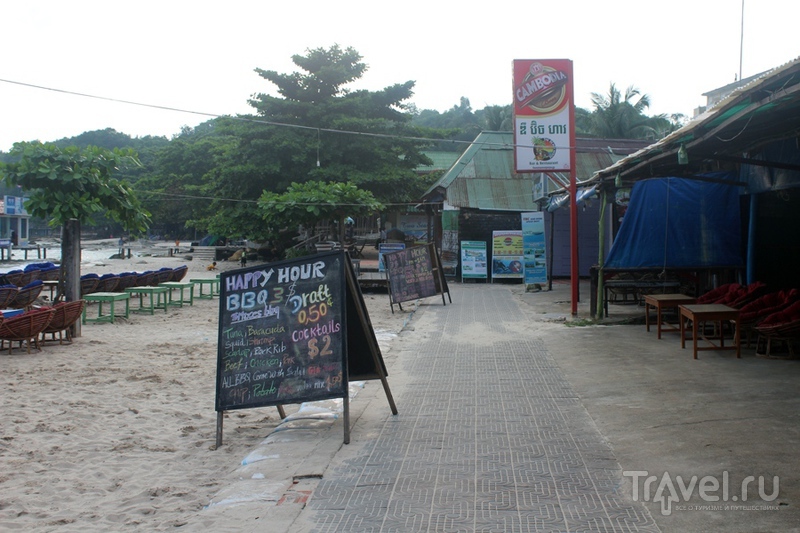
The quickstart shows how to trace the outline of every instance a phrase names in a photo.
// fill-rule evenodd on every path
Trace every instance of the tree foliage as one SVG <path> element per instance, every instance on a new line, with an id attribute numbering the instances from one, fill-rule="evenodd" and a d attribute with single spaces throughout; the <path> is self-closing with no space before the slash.
<path id="1" fill-rule="evenodd" d="M 245 233 L 256 239 L 268 233 L 254 203 L 264 191 L 281 194 L 293 184 L 312 182 L 349 182 L 371 193 L 383 203 L 415 202 L 428 184 L 413 172 L 421 164 L 431 164 L 421 151 L 425 143 L 418 141 L 419 130 L 410 125 L 411 116 L 405 110 L 405 102 L 411 97 L 414 82 L 399 83 L 377 91 L 351 90 L 346 85 L 360 78 L 368 67 L 355 49 L 335 45 L 327 49 L 317 48 L 291 58 L 300 71 L 281 74 L 273 70 L 255 69 L 258 74 L 277 88 L 278 97 L 265 93 L 255 94 L 250 101 L 257 114 L 253 116 L 222 119 L 217 124 L 217 132 L 232 141 L 215 155 L 215 168 L 205 175 L 203 190 L 212 198 L 207 218 L 202 221 L 212 232 Z"/>
<path id="2" fill-rule="evenodd" d="M 650 107 L 650 97 L 633 86 L 628 87 L 623 95 L 613 82 L 611 83 L 607 94 L 592 93 L 592 101 L 594 109 L 588 116 L 584 113 L 576 114 L 576 122 L 591 135 L 604 138 L 635 139 L 648 139 L 657 140 L 681 126 L 685 116 L 676 114 L 669 117 L 662 115 L 647 116 L 643 113 Z"/>
<path id="3" fill-rule="evenodd" d="M 181 134 L 172 139 L 167 146 L 158 151 L 148 172 L 135 184 L 144 204 L 153 214 L 155 231 L 177 237 L 190 233 L 204 232 L 207 228 L 203 220 L 212 214 L 210 202 L 205 198 L 216 195 L 205 186 L 217 167 L 219 156 L 227 150 L 234 140 L 217 134 L 215 126 L 217 119 L 202 124 L 194 128 L 183 128 Z"/>
<path id="4" fill-rule="evenodd" d="M 321 221 L 337 221 L 341 232 L 345 217 L 367 216 L 380 211 L 385 207 L 368 191 L 360 189 L 353 183 L 345 183 L 312 181 L 304 183 L 292 183 L 283 194 L 265 191 L 260 198 L 258 204 L 264 220 L 272 230 L 274 239 L 282 228 L 295 227 L 299 224 L 308 227 L 312 227 Z"/>
<path id="5" fill-rule="evenodd" d="M 254 111 L 253 115 L 215 118 L 193 128 L 186 127 L 171 140 L 161 137 L 134 138 L 109 128 L 54 142 L 59 154 L 41 165 L 49 177 L 51 170 L 71 183 L 76 177 L 65 168 L 79 168 L 77 184 L 86 188 L 84 167 L 102 159 L 91 154 L 103 147 L 122 162 L 133 152 L 115 149 L 133 148 L 141 165 L 116 166 L 110 191 L 99 188 L 73 196 L 81 188 L 54 188 L 50 197 L 40 192 L 31 197 L 32 205 L 52 223 L 54 210 L 50 200 L 60 193 L 57 217 L 69 217 L 75 213 L 116 233 L 118 214 L 106 216 L 106 205 L 126 211 L 134 189 L 142 202 L 135 204 L 144 216 L 129 221 L 135 228 L 147 227 L 152 216 L 154 232 L 175 236 L 206 233 L 259 240 L 269 239 L 273 232 L 262 216 L 259 200 L 265 192 L 280 195 L 305 183 L 347 183 L 369 193 L 387 209 L 404 209 L 406 205 L 417 202 L 436 178 L 436 174 L 419 175 L 415 170 L 431 162 L 424 154 L 425 150 L 463 151 L 481 131 L 513 131 L 512 105 L 490 106 L 475 111 L 466 96 L 446 111 L 419 110 L 410 102 L 415 84 L 410 80 L 375 91 L 355 90 L 350 86 L 369 70 L 357 50 L 336 46 L 307 50 L 291 57 L 298 71 L 286 73 L 256 68 L 270 92 L 256 92 L 249 101 Z M 592 93 L 593 110 L 575 108 L 576 130 L 579 136 L 659 139 L 677 129 L 687 119 L 682 114 L 645 116 L 651 99 L 632 86 L 622 93 L 612 82 L 607 94 Z M 0 161 L 18 166 L 24 147 L 8 154 L 0 152 Z M 37 165 L 24 171 L 32 184 Z M 72 157 L 84 158 L 73 165 L 59 166 Z M 36 143 L 30 143 L 29 153 L 34 154 Z"/>
<path id="6" fill-rule="evenodd" d="M 59 226 L 71 219 L 76 219 L 83 223 L 93 224 L 95 216 L 104 214 L 124 226 L 127 230 L 137 232 L 146 231 L 150 222 L 150 216 L 141 206 L 129 184 L 113 177 L 123 165 L 139 165 L 135 152 L 121 149 L 108 150 L 96 147 L 79 148 L 75 147 L 59 148 L 53 144 L 31 143 L 16 143 L 10 154 L 20 159 L 16 162 L 4 165 L 4 180 L 27 191 L 29 199 L 24 208 L 33 216 L 48 220 L 51 226 Z"/>

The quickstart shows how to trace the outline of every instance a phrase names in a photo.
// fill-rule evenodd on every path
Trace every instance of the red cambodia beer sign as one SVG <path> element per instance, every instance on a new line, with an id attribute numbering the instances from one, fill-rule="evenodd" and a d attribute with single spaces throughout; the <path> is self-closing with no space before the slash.
<path id="1" fill-rule="evenodd" d="M 515 114 L 520 115 L 547 115 L 562 109 L 572 98 L 572 62 L 568 60 L 516 60 L 514 64 L 514 92 Z"/>
<path id="2" fill-rule="evenodd" d="M 571 133 L 574 129 L 572 108 L 573 96 L 573 80 L 572 61 L 564 59 L 541 60 L 515 60 L 513 81 L 515 124 L 515 164 L 517 172 L 537 172 L 570 171 L 570 145 Z"/>

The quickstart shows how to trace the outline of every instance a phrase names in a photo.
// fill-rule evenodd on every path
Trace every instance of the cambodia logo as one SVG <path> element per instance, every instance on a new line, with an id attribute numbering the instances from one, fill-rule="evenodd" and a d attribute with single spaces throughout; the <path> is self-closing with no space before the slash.
<path id="1" fill-rule="evenodd" d="M 550 113 L 561 107 L 566 98 L 566 88 L 568 81 L 568 75 L 564 72 L 536 62 L 530 66 L 529 71 L 526 75 L 521 86 L 516 89 L 515 94 L 518 106 L 522 107 L 526 106 L 539 113 Z"/>

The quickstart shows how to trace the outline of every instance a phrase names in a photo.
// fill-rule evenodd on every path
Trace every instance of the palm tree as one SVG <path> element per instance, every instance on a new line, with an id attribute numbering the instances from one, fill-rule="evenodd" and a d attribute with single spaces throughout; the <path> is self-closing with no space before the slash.
<path id="1" fill-rule="evenodd" d="M 642 93 L 632 85 L 625 90 L 624 98 L 613 82 L 611 82 L 608 95 L 593 93 L 591 99 L 594 106 L 594 110 L 591 115 L 590 127 L 591 133 L 599 137 L 608 138 L 660 138 L 659 131 L 655 128 L 657 120 L 667 118 L 662 115 L 647 117 L 643 112 L 650 106 L 650 99 L 648 95 Z"/>
<path id="2" fill-rule="evenodd" d="M 478 116 L 483 124 L 485 131 L 509 131 L 513 130 L 513 114 L 511 105 L 502 106 L 496 105 L 494 106 L 486 106 L 483 110 L 476 112 L 476 116 Z"/>

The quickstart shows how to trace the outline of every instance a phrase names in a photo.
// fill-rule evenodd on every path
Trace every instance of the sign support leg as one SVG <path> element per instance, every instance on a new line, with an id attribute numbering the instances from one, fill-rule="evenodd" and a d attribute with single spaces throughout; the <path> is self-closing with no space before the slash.
<path id="1" fill-rule="evenodd" d="M 216 434 L 216 438 L 215 449 L 219 449 L 222 445 L 223 437 L 223 425 L 224 411 L 218 411 L 217 413 Z"/>
<path id="2" fill-rule="evenodd" d="M 344 444 L 350 444 L 350 427 L 349 404 L 349 391 L 345 391 L 347 392 L 343 398 L 343 412 L 344 434 Z"/>
<path id="3" fill-rule="evenodd" d="M 396 406 L 391 392 L 389 386 L 388 382 L 383 372 L 380 372 L 381 375 L 380 378 L 382 384 L 393 415 L 397 415 L 398 411 Z"/>

